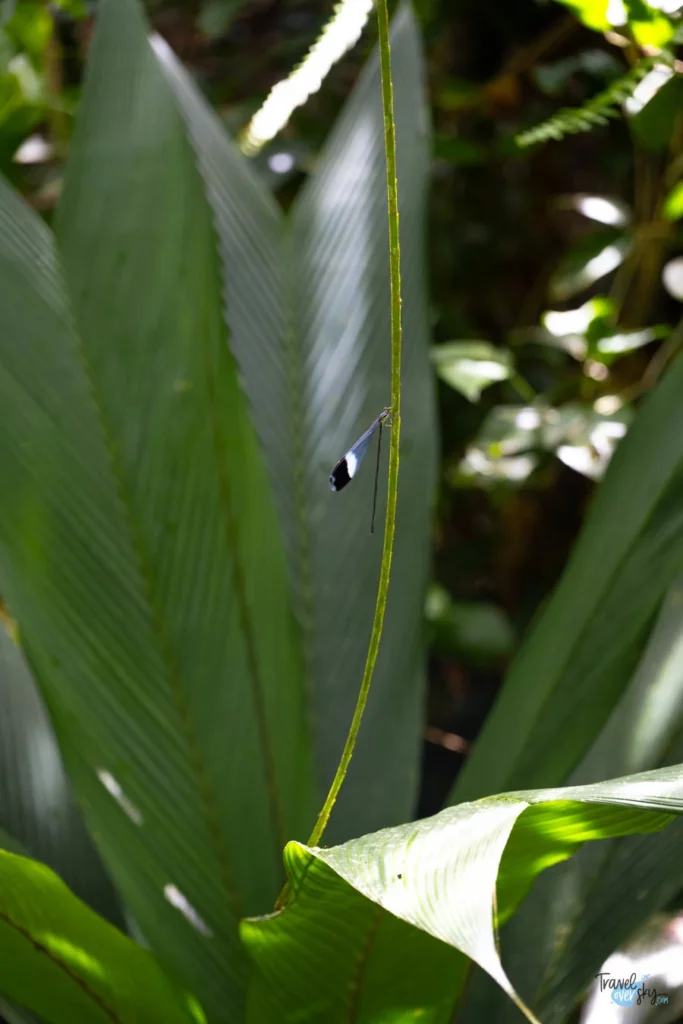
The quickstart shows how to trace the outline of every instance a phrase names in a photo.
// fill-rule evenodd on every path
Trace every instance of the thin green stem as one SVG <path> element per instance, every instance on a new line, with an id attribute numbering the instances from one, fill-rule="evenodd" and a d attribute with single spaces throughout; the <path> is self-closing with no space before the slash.
<path id="1" fill-rule="evenodd" d="M 401 293 L 398 194 L 396 160 L 396 148 L 387 0 L 377 0 L 377 12 L 383 112 L 388 210 L 391 313 L 391 422 L 387 504 L 382 559 L 373 625 L 363 677 L 353 717 L 337 771 L 308 842 L 309 847 L 319 845 L 352 758 L 369 692 L 379 648 L 387 600 L 392 559 L 398 490 L 399 454 L 401 415 Z"/>

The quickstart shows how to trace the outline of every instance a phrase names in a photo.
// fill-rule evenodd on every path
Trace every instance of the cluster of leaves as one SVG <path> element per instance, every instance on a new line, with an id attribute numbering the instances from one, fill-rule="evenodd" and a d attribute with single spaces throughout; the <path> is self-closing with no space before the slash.
<path id="1" fill-rule="evenodd" d="M 423 677 L 422 609 L 427 574 L 436 441 L 424 297 L 422 235 L 428 163 L 424 134 L 423 73 L 416 21 L 404 6 L 394 24 L 406 338 L 404 426 L 394 580 L 379 667 L 365 728 L 324 850 L 303 845 L 320 797 L 335 767 L 355 697 L 373 605 L 379 551 L 366 531 L 371 482 L 359 477 L 351 493 L 329 495 L 323 481 L 339 452 L 386 403 L 388 356 L 386 208 L 377 62 L 371 60 L 292 211 L 285 218 L 162 40 L 148 42 L 138 0 L 103 0 L 80 117 L 53 232 L 3 183 L 0 191 L 0 591 L 16 621 L 21 650 L 0 627 L 0 825 L 0 993 L 50 1021 L 359 1021 L 420 1019 L 443 1024 L 464 1001 L 464 1020 L 503 1020 L 527 998 L 545 1022 L 566 1019 L 602 958 L 680 889 L 680 822 L 662 830 L 683 807 L 680 645 L 682 361 L 659 378 L 680 340 L 659 318 L 633 326 L 623 318 L 632 275 L 652 258 L 639 216 L 606 196 L 573 196 L 580 212 L 603 223 L 554 272 L 548 297 L 558 305 L 615 273 L 615 285 L 569 309 L 545 309 L 538 322 L 493 345 L 490 331 L 457 332 L 431 353 L 439 375 L 470 402 L 513 386 L 523 402 L 495 401 L 451 479 L 524 481 L 547 453 L 593 477 L 607 473 L 567 573 L 515 660 L 494 713 L 442 814 L 408 825 L 418 777 Z M 515 638 L 504 615 L 432 587 L 427 604 L 433 647 L 475 664 L 507 656 Z M 642 138 L 671 140 L 674 63 L 665 82 L 642 110 Z M 617 387 L 622 365 L 662 339 L 663 358 L 642 391 L 655 390 L 637 410 L 633 381 Z M 653 46 L 676 22 L 641 1 L 625 4 L 636 42 Z M 658 204 L 671 232 L 657 250 L 655 282 L 681 213 L 681 190 L 673 179 Z M 623 839 L 546 876 L 512 917 L 541 871 L 566 861 L 589 839 Z M 604 31 L 602 0 L 571 1 L 586 23 Z M 476 167 L 486 147 L 472 143 L 449 152 Z M 282 848 L 291 899 L 281 912 L 268 914 L 283 883 Z M 470 959 L 498 984 L 464 985 Z M 51 870 L 30 857 L 46 862 L 120 931 L 78 900 Z M 64 761 L 88 826 L 84 831 L 59 759 Z M 535 359 L 546 368 L 543 387 L 527 369 Z M 6 1004 L 7 1020 L 27 1021 L 25 1011 Z M 576 897 L 570 908 L 561 900 L 566 876 Z"/>

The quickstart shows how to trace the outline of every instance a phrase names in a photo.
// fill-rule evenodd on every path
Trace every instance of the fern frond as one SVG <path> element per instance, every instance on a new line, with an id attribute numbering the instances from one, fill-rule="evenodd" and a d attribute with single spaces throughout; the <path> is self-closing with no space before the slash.
<path id="1" fill-rule="evenodd" d="M 625 74 L 613 82 L 603 91 L 578 108 L 563 108 L 546 121 L 516 136 L 515 140 L 518 146 L 523 148 L 550 140 L 560 140 L 566 135 L 586 132 L 597 126 L 605 125 L 611 119 L 619 116 L 621 107 L 632 94 L 639 83 L 655 64 L 663 61 L 660 53 L 657 57 L 652 56 L 644 57 Z"/>

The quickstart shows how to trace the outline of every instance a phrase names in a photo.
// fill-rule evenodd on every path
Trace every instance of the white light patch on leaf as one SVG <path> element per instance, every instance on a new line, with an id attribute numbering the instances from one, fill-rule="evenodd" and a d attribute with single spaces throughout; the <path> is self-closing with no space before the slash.
<path id="1" fill-rule="evenodd" d="M 556 337 L 562 337 L 576 334 L 581 335 L 587 330 L 595 316 L 592 299 L 575 309 L 562 311 L 550 310 L 544 313 L 542 317 L 542 323 L 549 332 Z"/>
<path id="2" fill-rule="evenodd" d="M 605 353 L 617 354 L 633 350 L 643 346 L 651 342 L 656 339 L 656 333 L 650 328 L 637 331 L 633 331 L 616 334 L 600 339 L 597 345 L 599 351 Z"/>
<path id="3" fill-rule="evenodd" d="M 594 411 L 600 415 L 610 416 L 616 413 L 623 407 L 624 403 L 623 399 L 617 395 L 606 395 L 600 397 L 594 402 L 593 407 Z"/>
<path id="4" fill-rule="evenodd" d="M 102 768 L 98 768 L 96 771 L 97 776 L 104 787 L 112 796 L 127 815 L 136 825 L 141 825 L 144 819 L 142 814 L 136 806 L 128 799 L 119 783 L 110 772 Z"/>
<path id="5" fill-rule="evenodd" d="M 208 938 L 213 937 L 213 932 L 200 916 L 194 907 L 174 884 L 167 884 L 164 888 L 164 896 L 170 904 L 180 911 L 189 923 L 201 934 Z"/>
<path id="6" fill-rule="evenodd" d="M 591 443 L 600 456 L 609 459 L 612 455 L 616 446 L 616 442 L 620 440 L 626 435 L 627 429 L 626 424 L 620 421 L 614 420 L 604 420 L 596 425 L 591 432 L 590 437 Z"/>
<path id="7" fill-rule="evenodd" d="M 54 146 L 46 139 L 42 136 L 36 134 L 27 138 L 18 149 L 14 155 L 14 162 L 24 165 L 43 164 L 54 157 Z"/>
<path id="8" fill-rule="evenodd" d="M 598 255 L 589 260 L 585 267 L 585 274 L 593 281 L 608 274 L 618 267 L 621 263 L 623 258 L 623 251 L 617 245 L 611 245 L 602 250 Z"/>
<path id="9" fill-rule="evenodd" d="M 490 343 L 482 341 L 457 341 L 441 345 L 431 351 L 438 375 L 448 384 L 472 402 L 478 401 L 482 391 L 492 384 L 509 378 L 512 374 L 512 358 L 510 353 L 503 349 L 498 349 Z"/>
<path id="10" fill-rule="evenodd" d="M 557 450 L 557 455 L 562 462 L 570 468 L 591 479 L 600 479 L 606 468 L 606 461 L 588 446 L 578 445 L 562 445 Z"/>
<path id="11" fill-rule="evenodd" d="M 620 27 L 626 25 L 628 18 L 627 10 L 622 0 L 609 0 L 607 7 L 607 19 L 613 27 Z"/>
<path id="12" fill-rule="evenodd" d="M 683 302 L 683 257 L 677 257 L 668 262 L 665 266 L 662 273 L 663 284 L 671 296 L 677 300 Z"/>
<path id="13" fill-rule="evenodd" d="M 628 116 L 632 117 L 639 113 L 654 97 L 660 90 L 674 76 L 674 69 L 666 65 L 656 65 L 638 84 L 630 97 L 626 100 L 624 108 Z"/>
<path id="14" fill-rule="evenodd" d="M 537 428 L 541 425 L 542 419 L 538 409 L 531 407 L 525 407 L 516 415 L 515 424 L 520 430 L 533 430 Z"/>
<path id="15" fill-rule="evenodd" d="M 478 447 L 471 447 L 467 452 L 459 467 L 461 473 L 465 476 L 480 476 L 494 480 L 508 480 L 516 483 L 523 482 L 533 471 L 537 464 L 538 459 L 531 455 L 525 455 L 495 458 L 490 457 Z"/>
<path id="16" fill-rule="evenodd" d="M 586 195 L 576 197 L 575 204 L 576 209 L 586 217 L 602 224 L 619 227 L 627 225 L 628 219 L 623 209 L 615 202 L 605 197 Z"/>

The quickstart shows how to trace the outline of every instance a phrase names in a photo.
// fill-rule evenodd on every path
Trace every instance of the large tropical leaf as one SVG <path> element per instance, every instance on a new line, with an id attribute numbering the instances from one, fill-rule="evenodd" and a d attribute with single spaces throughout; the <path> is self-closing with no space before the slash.
<path id="1" fill-rule="evenodd" d="M 166 78 L 148 44 L 136 0 L 106 0 L 102 5 L 58 222 L 58 249 L 46 228 L 5 185 L 0 190 L 0 587 L 21 630 L 22 645 L 50 711 L 70 776 L 107 865 L 148 942 L 170 959 L 215 1020 L 234 1020 L 240 1011 L 246 967 L 235 926 L 240 915 L 267 910 L 281 885 L 281 848 L 286 838 L 305 835 L 311 806 L 300 657 L 286 590 L 284 551 L 262 461 L 226 339 L 215 238 L 201 180 Z"/>
<path id="2" fill-rule="evenodd" d="M 84 825 L 62 765 L 57 743 L 39 694 L 19 649 L 0 622 L 0 847 L 18 852 L 3 841 L 2 830 L 20 845 L 21 850 L 52 867 L 82 900 L 117 923 L 123 922 L 113 889 Z"/>
<path id="3" fill-rule="evenodd" d="M 512 793 L 450 808 L 430 819 L 385 830 L 329 849 L 308 848 L 292 842 L 284 852 L 291 886 L 291 903 L 283 911 L 242 925 L 242 932 L 254 962 L 248 1018 L 251 1024 L 302 1019 L 327 1022 L 419 1019 L 434 1022 L 447 1021 L 463 982 L 463 953 L 485 969 L 515 1001 L 519 1001 L 500 961 L 494 929 L 494 905 L 502 922 L 511 914 L 539 872 L 567 858 L 588 840 L 655 830 L 669 822 L 671 813 L 683 813 L 683 765 L 590 786 Z M 390 971 L 400 980 L 396 987 L 385 981 Z"/>
<path id="4" fill-rule="evenodd" d="M 342 495 L 330 492 L 327 479 L 332 466 L 389 401 L 389 299 L 387 211 L 379 69 L 376 54 L 365 69 L 293 211 L 289 227 L 224 134 L 219 123 L 162 40 L 155 47 L 171 81 L 191 134 L 220 239 L 224 293 L 231 345 L 241 369 L 269 466 L 287 542 L 291 578 L 304 639 L 307 681 L 321 784 L 326 788 L 337 765 L 360 682 L 373 613 L 382 541 L 369 533 L 373 473 L 368 466 Z M 417 24 L 406 3 L 393 21 L 392 40 L 395 80 L 403 281 L 404 355 L 400 493 L 393 575 L 383 643 L 364 724 L 347 780 L 332 819 L 330 835 L 343 838 L 407 818 L 412 811 L 417 775 L 424 667 L 421 621 L 429 554 L 429 531 L 435 472 L 435 424 L 425 307 L 423 234 L 428 163 L 423 69 Z"/>
<path id="5" fill-rule="evenodd" d="M 456 784 L 451 799 L 462 800 L 518 786 L 555 784 L 564 781 L 598 734 L 629 679 L 653 617 L 669 586 L 683 566 L 683 402 L 683 359 L 678 359 L 653 394 L 646 400 L 626 439 L 620 446 L 599 489 L 587 521 L 561 581 L 510 670 L 501 693 L 479 739 Z"/>
<path id="6" fill-rule="evenodd" d="M 0 850 L 0 991 L 55 1024 L 139 1024 L 189 1024 L 206 1020 L 197 1001 L 166 975 L 153 956 L 108 924 L 73 895 L 57 875 L 40 863 Z"/>
<path id="7" fill-rule="evenodd" d="M 613 841 L 583 851 L 569 863 L 539 879 L 522 908 L 502 934 L 502 948 L 517 988 L 537 1011 L 545 1024 L 557 1024 L 565 1020 L 606 958 L 683 888 L 681 853 L 683 822 L 679 820 L 651 840 L 636 836 Z M 681 612 L 683 605 L 683 578 L 679 576 L 669 590 L 647 649 L 626 691 L 586 758 L 572 776 L 572 783 L 594 781 L 614 773 L 676 763 L 683 760 L 683 627 Z M 479 980 L 472 987 L 466 1020 L 473 1023 L 484 1018 L 501 1022 L 515 1019 L 492 986 Z M 533 936 L 545 935 L 543 942 L 532 944 Z M 528 956 L 529 949 L 535 947 L 537 956 Z"/>

